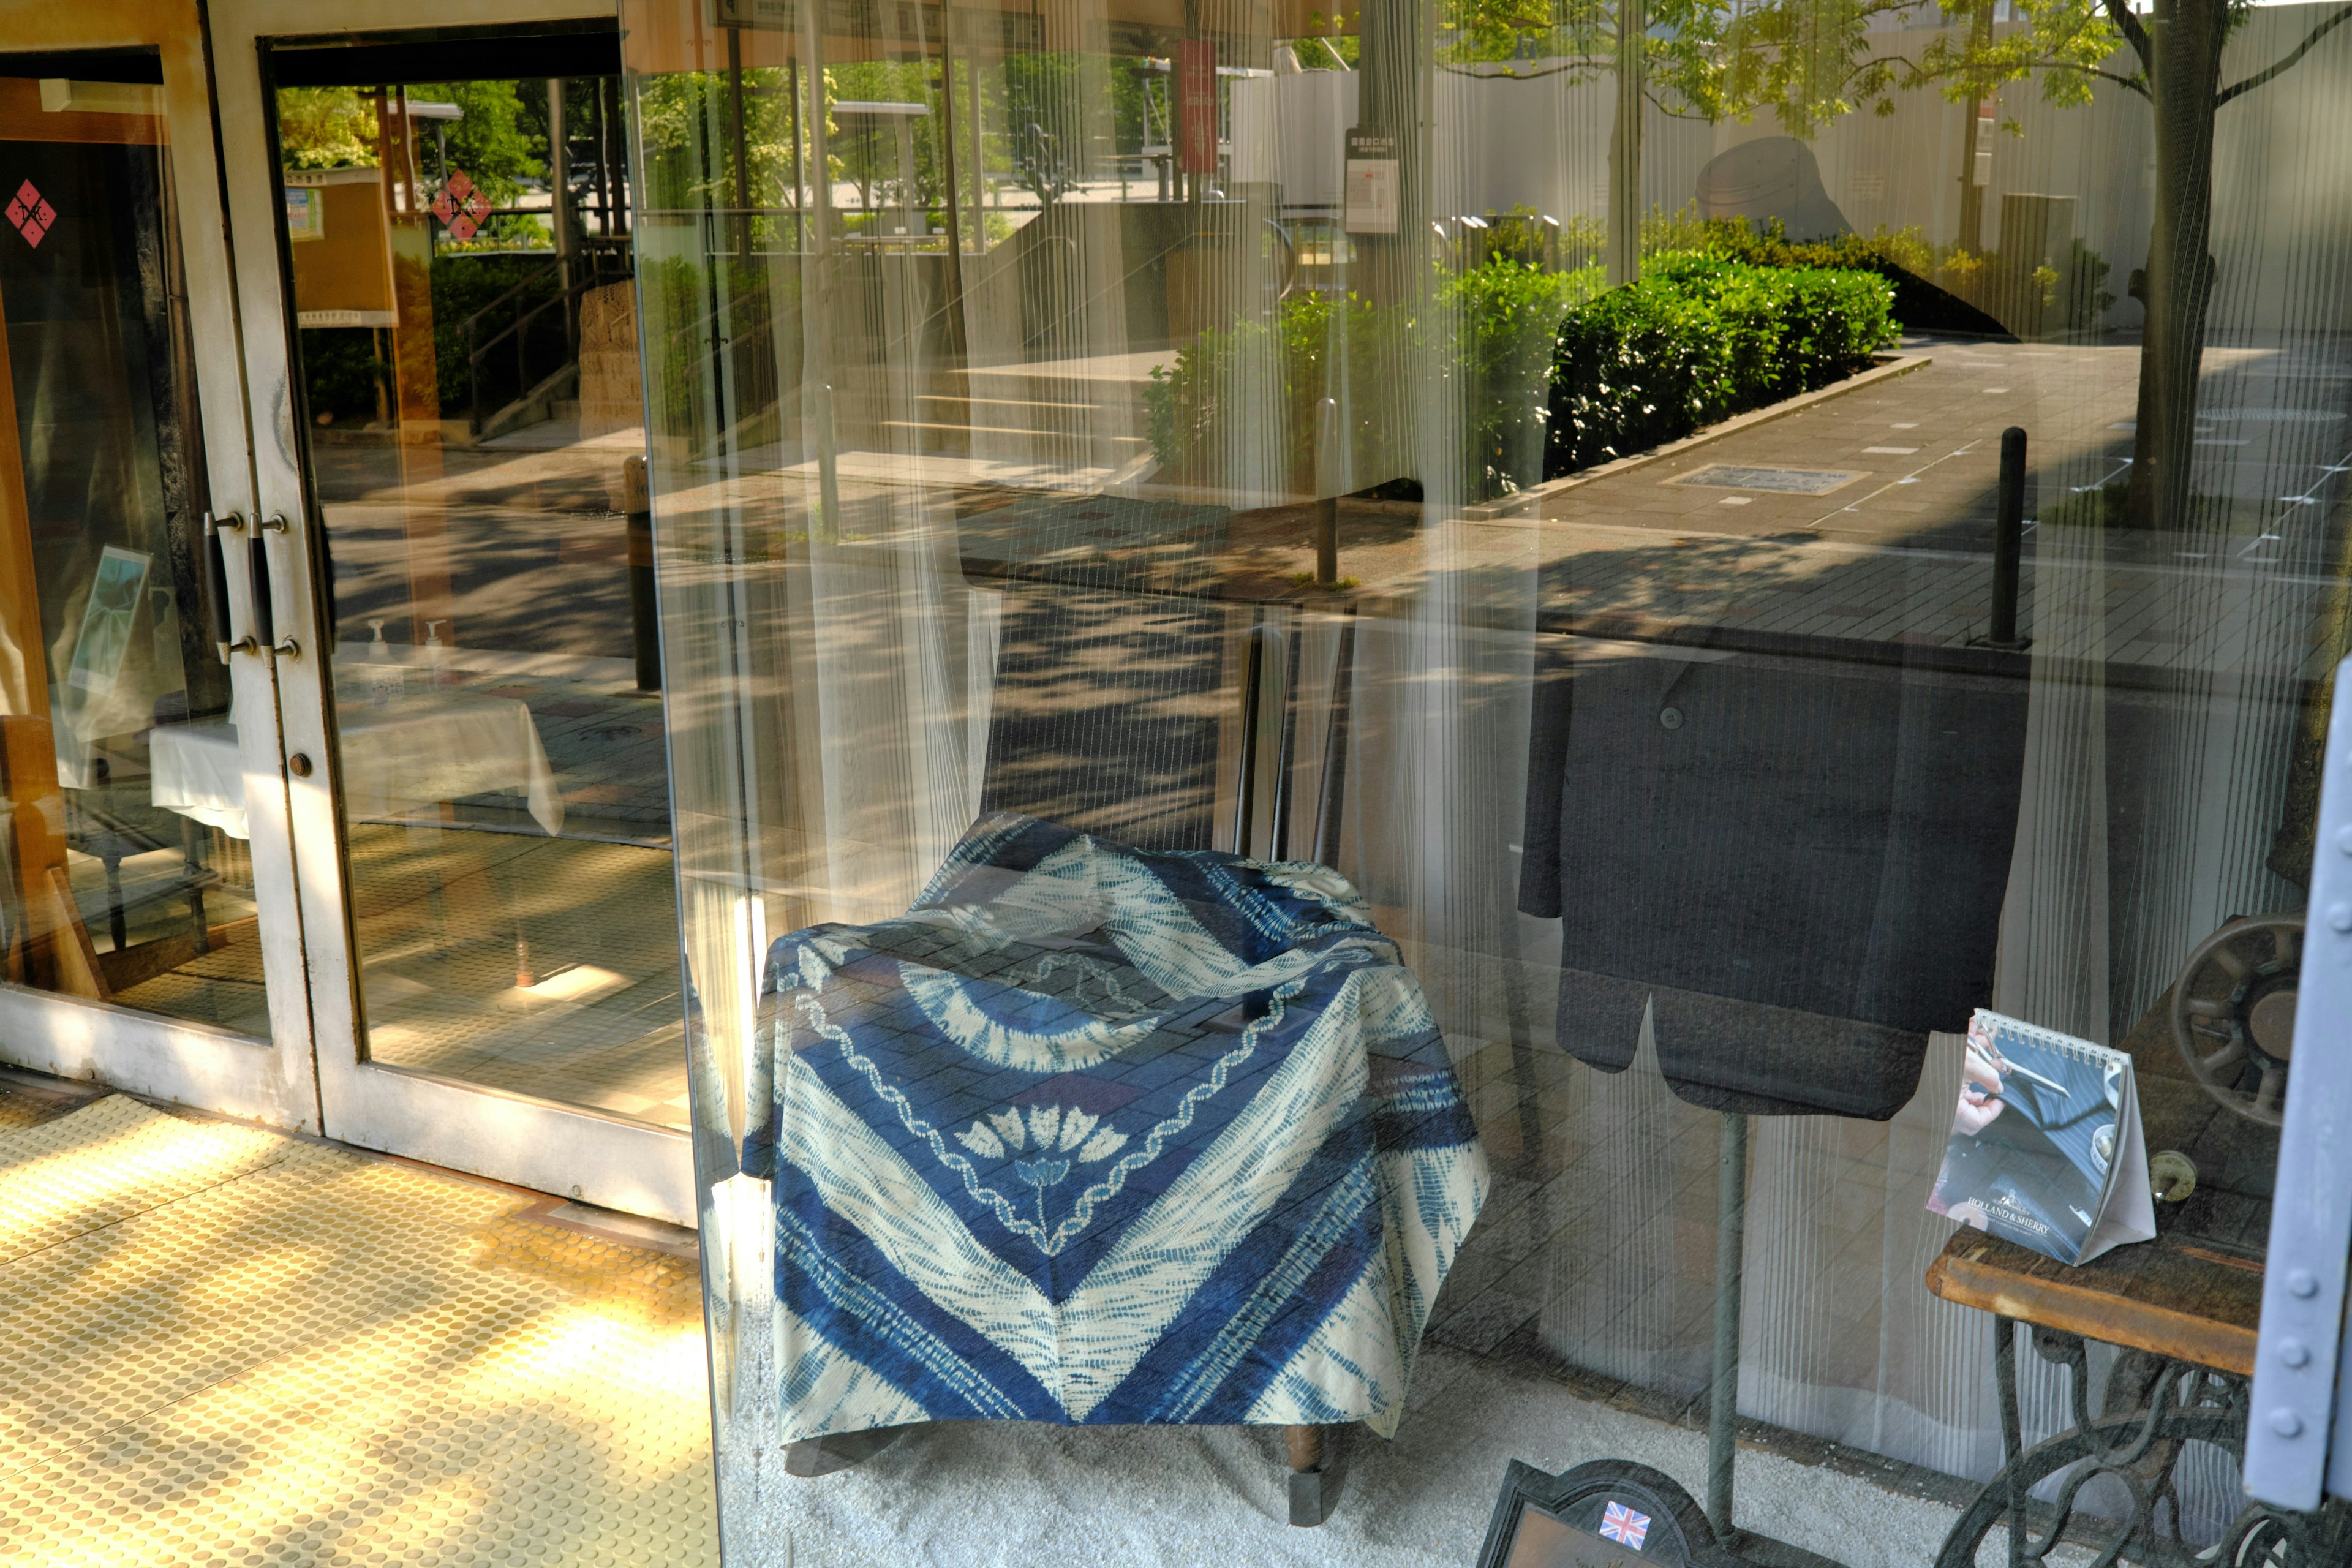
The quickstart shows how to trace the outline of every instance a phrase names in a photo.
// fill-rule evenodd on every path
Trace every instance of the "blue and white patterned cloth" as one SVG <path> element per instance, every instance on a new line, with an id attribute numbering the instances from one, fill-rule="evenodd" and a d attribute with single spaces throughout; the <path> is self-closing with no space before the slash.
<path id="1" fill-rule="evenodd" d="M 817 925 L 773 943 L 763 984 L 766 1125 L 743 1150 L 747 1173 L 773 1178 L 781 1427 L 784 1441 L 930 1419 L 1006 1417 L 1082 1423 L 1362 1423 L 1393 1436 L 1428 1310 L 1488 1188 L 1485 1157 L 1421 989 L 1345 879 L 1319 866 L 1133 849 L 1025 816 L 994 813 L 974 825 L 908 914 L 868 927 Z"/>

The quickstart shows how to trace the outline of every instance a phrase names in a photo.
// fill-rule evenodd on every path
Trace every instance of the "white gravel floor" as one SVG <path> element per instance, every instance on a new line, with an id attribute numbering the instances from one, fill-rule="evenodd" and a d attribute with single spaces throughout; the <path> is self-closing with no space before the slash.
<path id="1" fill-rule="evenodd" d="M 750 1423 L 734 1423 L 721 1475 L 723 1525 L 738 1568 L 876 1568 L 879 1565 L 1172 1568 L 1330 1564 L 1359 1568 L 1473 1568 L 1508 1459 L 1522 1458 L 1555 1473 L 1592 1458 L 1621 1457 L 1653 1465 L 1703 1495 L 1704 1436 L 1581 1399 L 1562 1386 L 1431 1348 L 1416 1369 L 1414 1405 L 1393 1445 L 1351 1432 L 1343 1491 L 1334 1516 L 1317 1530 L 1288 1526 L 1278 1429 L 1113 1427 L 1080 1429 L 1016 1423 L 943 1423 L 917 1429 L 859 1467 L 812 1480 L 784 1475 L 781 1452 Z M 1894 1494 L 1868 1481 L 1769 1453 L 1740 1454 L 1738 1524 L 1815 1550 L 1853 1568 L 1921 1568 L 1931 1563 L 1956 1514 L 1940 1503 Z"/>

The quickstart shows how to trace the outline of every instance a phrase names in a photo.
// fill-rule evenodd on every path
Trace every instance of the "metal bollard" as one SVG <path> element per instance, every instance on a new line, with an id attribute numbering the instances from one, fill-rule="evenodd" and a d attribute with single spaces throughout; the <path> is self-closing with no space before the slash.
<path id="1" fill-rule="evenodd" d="M 623 461 L 623 484 L 631 618 L 637 689 L 645 691 L 660 690 L 661 676 L 649 489 L 646 458 L 633 455 Z"/>
<path id="2" fill-rule="evenodd" d="M 2021 427 L 2011 426 L 2002 432 L 1996 525 L 1993 552 L 1991 601 L 1987 646 L 2007 650 L 2022 649 L 2028 642 L 2019 637 L 2018 625 L 2028 434 Z"/>
<path id="3" fill-rule="evenodd" d="M 1318 500 L 1315 521 L 1315 581 L 1318 586 L 1335 586 L 1339 581 L 1337 545 L 1338 486 L 1340 481 L 1339 415 L 1336 400 L 1328 396 L 1319 402 L 1316 455 Z"/>

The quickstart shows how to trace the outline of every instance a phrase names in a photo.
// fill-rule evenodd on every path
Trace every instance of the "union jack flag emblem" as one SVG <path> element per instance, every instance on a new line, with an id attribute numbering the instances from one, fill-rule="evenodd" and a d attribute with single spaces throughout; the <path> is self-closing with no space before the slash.
<path id="1" fill-rule="evenodd" d="M 1638 1551 L 1642 1548 L 1651 1521 L 1650 1517 L 1612 1500 L 1607 1503 L 1600 1528 L 1601 1536 Z"/>

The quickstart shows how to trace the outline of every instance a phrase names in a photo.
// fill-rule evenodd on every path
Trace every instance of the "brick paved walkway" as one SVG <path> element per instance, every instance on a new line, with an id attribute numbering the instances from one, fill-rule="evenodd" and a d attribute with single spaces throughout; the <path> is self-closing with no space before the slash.
<path id="1" fill-rule="evenodd" d="M 2151 669 L 2319 668 L 2320 655 L 2279 646 L 2286 629 L 2311 626 L 2339 570 L 2326 542 L 2352 460 L 2352 358 L 2333 343 L 2271 351 L 2214 350 L 2209 355 L 2197 490 L 2228 503 L 2207 505 L 2205 531 L 2192 536 L 2041 525 L 2043 515 L 2129 471 L 2137 350 L 1971 342 L 1906 344 L 1931 362 L 1916 370 L 1552 494 L 1522 515 L 1422 528 L 1415 508 L 1341 503 L 1341 569 L 1373 603 L 1401 612 L 1416 595 L 1450 590 L 1463 614 L 1508 626 L 1524 620 L 1527 571 L 1539 573 L 1545 625 L 1649 636 L 1706 628 L 1958 647 L 1987 631 L 2000 431 L 2019 424 L 2031 438 L 2020 627 L 2032 637 L 2040 609 L 2062 596 L 2074 606 L 2068 647 Z M 1240 528 L 1223 561 L 1229 591 L 1281 597 L 1302 593 L 1286 580 L 1312 566 L 1308 512 L 1298 507 Z M 1725 467 L 1841 476 L 1822 493 L 1779 493 L 1754 484 L 1692 482 Z"/>

